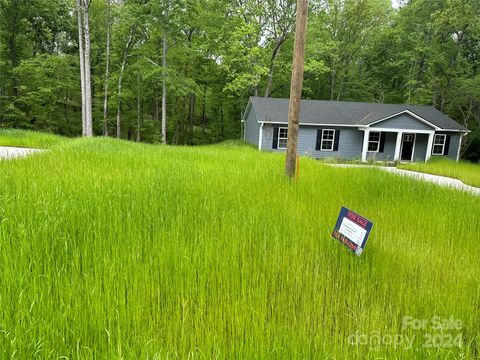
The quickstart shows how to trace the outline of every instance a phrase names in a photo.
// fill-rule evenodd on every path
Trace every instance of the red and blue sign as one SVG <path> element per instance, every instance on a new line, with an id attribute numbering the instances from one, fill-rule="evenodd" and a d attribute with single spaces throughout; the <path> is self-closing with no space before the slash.
<path id="1" fill-rule="evenodd" d="M 362 254 L 373 226 L 372 222 L 349 209 L 344 207 L 342 207 L 333 232 L 331 236 L 343 244 L 358 256 Z"/>

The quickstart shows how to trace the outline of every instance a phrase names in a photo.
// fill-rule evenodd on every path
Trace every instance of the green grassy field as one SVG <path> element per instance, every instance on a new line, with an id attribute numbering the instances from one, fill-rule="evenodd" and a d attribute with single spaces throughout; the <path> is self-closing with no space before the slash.
<path id="1" fill-rule="evenodd" d="M 0 129 L 0 146 L 25 147 L 45 149 L 51 148 L 54 146 L 60 145 L 68 141 L 68 139 L 60 136 L 44 133 L 29 131 L 13 129 Z"/>
<path id="2" fill-rule="evenodd" d="M 408 164 L 403 164 L 399 165 L 400 168 L 438 175 L 455 178 L 460 180 L 466 184 L 478 187 L 480 187 L 480 165 L 465 161 L 456 162 L 448 159 L 433 159 L 426 163 Z"/>
<path id="3" fill-rule="evenodd" d="M 480 355 L 480 263 L 478 253 L 480 221 L 480 200 L 472 195 L 370 169 L 338 169 L 302 158 L 300 180 L 292 185 L 283 175 L 284 157 L 233 144 L 192 148 L 143 145 L 98 138 L 67 141 L 47 152 L 23 159 L 0 162 L 0 359 L 300 359 L 477 359 Z M 330 236 L 342 204 L 364 215 L 376 223 L 364 253 L 359 259 Z M 451 318 L 462 321 L 460 330 L 404 327 L 404 316 L 418 319 Z M 413 339 L 412 345 L 388 343 L 395 335 Z M 352 335 L 364 335 L 362 344 L 352 345 Z M 432 334 L 441 347 L 428 347 Z M 447 340 L 461 333 L 461 345 Z"/>

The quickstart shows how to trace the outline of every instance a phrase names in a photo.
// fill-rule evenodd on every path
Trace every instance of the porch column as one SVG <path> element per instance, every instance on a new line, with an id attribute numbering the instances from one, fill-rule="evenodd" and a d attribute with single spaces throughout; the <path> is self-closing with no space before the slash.
<path id="1" fill-rule="evenodd" d="M 430 132 L 432 133 L 429 133 L 427 147 L 426 153 L 425 162 L 428 161 L 431 157 L 431 153 L 432 155 L 433 148 L 434 132 Z"/>
<path id="2" fill-rule="evenodd" d="M 258 145 L 258 149 L 261 150 L 262 150 L 263 131 L 263 129 L 264 123 L 262 122 L 259 129 L 259 134 Z"/>
<path id="3" fill-rule="evenodd" d="M 459 143 L 457 151 L 456 161 L 458 162 L 460 158 L 461 152 L 461 150 L 463 139 L 468 133 L 469 132 L 465 132 L 461 134 L 460 137 Z"/>
<path id="4" fill-rule="evenodd" d="M 403 132 L 399 131 L 397 134 L 394 156 L 394 161 L 399 161 L 400 159 L 401 141 L 402 143 Z"/>
<path id="5" fill-rule="evenodd" d="M 362 162 L 366 162 L 367 160 L 367 155 L 368 145 L 369 139 L 370 129 L 366 129 L 365 131 L 364 129 L 364 135 L 362 153 Z"/>

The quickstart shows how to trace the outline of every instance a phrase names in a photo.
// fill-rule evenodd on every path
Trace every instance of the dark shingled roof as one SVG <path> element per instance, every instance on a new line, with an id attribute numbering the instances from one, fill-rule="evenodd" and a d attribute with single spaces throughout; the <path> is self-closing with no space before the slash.
<path id="1" fill-rule="evenodd" d="M 415 114 L 442 129 L 449 130 L 466 131 L 466 128 L 432 106 L 393 104 L 367 103 L 338 101 L 313 100 L 301 100 L 300 123 L 309 124 L 350 125 L 368 125 L 374 122 L 407 110 Z M 259 122 L 288 123 L 288 111 L 289 99 L 271 98 L 251 97 L 250 100 Z"/>

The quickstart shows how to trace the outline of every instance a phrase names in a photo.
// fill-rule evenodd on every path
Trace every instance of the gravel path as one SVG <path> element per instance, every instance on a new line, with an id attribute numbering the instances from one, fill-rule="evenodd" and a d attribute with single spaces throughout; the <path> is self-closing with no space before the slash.
<path id="1" fill-rule="evenodd" d="M 429 182 L 434 183 L 443 187 L 447 187 L 456 189 L 464 191 L 480 196 L 480 188 L 475 187 L 464 184 L 463 182 L 457 179 L 441 176 L 418 172 L 407 170 L 400 169 L 392 167 L 378 166 L 361 165 L 349 164 L 328 164 L 335 167 L 350 168 L 364 168 L 366 167 L 379 169 L 384 171 L 402 176 L 414 178 L 414 179 Z"/>
<path id="2" fill-rule="evenodd" d="M 40 149 L 24 148 L 12 147 L 8 147 L 0 146 L 0 159 L 9 159 L 21 157 L 25 157 L 31 154 L 42 151 L 44 151 Z"/>

